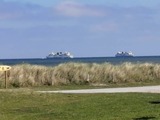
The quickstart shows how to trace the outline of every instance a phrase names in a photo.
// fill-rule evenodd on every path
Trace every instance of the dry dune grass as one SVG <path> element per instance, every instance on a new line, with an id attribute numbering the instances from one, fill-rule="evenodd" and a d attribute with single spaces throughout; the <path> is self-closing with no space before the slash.
<path id="1" fill-rule="evenodd" d="M 50 67 L 34 65 L 25 64 L 12 66 L 12 68 L 10 72 L 9 83 L 11 86 L 18 87 L 36 86 L 47 85 L 59 85 L 66 84 L 64 85 L 71 84 L 101 84 L 120 83 L 124 83 L 143 82 L 160 80 L 160 64 L 153 64 L 149 63 L 139 64 L 126 63 L 119 65 L 114 65 L 107 63 L 100 64 L 92 63 L 94 64 L 80 63 L 65 63 L 54 67 Z M 1 71 L 0 76 L 0 86 L 2 86 L 4 77 L 3 73 Z"/>

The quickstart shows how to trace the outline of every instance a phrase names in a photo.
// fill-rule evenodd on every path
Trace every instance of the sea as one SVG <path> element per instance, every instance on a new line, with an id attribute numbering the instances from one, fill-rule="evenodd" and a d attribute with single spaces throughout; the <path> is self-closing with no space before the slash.
<path id="1" fill-rule="evenodd" d="M 11 65 L 24 64 L 39 65 L 48 66 L 56 66 L 63 63 L 75 62 L 76 63 L 96 63 L 100 64 L 104 63 L 108 63 L 116 65 L 118 64 L 122 64 L 126 62 L 135 63 L 153 63 L 160 64 L 160 56 L 137 56 L 133 57 L 85 57 L 69 58 L 55 58 L 51 59 L 41 58 L 35 58 L 19 59 L 0 59 L 0 65 L 9 65 L 13 66 Z"/>

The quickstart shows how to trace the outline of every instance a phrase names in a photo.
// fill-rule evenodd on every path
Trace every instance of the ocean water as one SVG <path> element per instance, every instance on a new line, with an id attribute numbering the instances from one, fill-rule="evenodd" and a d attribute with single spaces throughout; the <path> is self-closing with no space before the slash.
<path id="1" fill-rule="evenodd" d="M 52 59 L 46 59 L 38 58 L 32 59 L 34 58 L 30 59 L 0 59 L 0 65 L 9 65 L 26 64 L 41 65 L 48 66 L 54 66 L 58 65 L 62 63 L 75 62 L 80 63 L 78 62 L 85 63 L 104 63 L 108 62 L 106 63 L 117 64 L 121 64 L 125 62 L 138 63 L 156 63 L 160 64 L 160 56 L 139 56 L 137 57 L 87 57 L 79 58 L 63 59 L 56 59 L 58 58 Z"/>

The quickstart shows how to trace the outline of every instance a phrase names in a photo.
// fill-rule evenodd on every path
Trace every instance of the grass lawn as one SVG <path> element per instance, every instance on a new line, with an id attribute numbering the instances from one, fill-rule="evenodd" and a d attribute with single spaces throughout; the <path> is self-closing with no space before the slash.
<path id="1" fill-rule="evenodd" d="M 134 93 L 108 94 L 48 94 L 36 93 L 32 91 L 28 90 L 24 91 L 19 90 L 15 90 L 11 92 L 7 92 L 1 91 L 0 94 L 0 120 L 160 120 L 160 94 Z"/>

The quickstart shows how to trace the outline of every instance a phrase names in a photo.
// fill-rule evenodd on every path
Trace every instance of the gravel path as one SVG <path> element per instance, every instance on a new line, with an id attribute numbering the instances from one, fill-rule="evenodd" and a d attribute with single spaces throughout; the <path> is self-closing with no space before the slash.
<path id="1" fill-rule="evenodd" d="M 38 91 L 36 92 L 45 93 L 72 93 L 70 94 L 79 93 L 126 93 L 128 92 L 133 93 L 131 92 L 136 93 L 160 93 L 160 86 L 146 86 L 142 87 L 133 87 L 117 88 L 112 88 L 96 89 L 89 89 L 73 90 L 67 90 L 51 91 Z"/>

